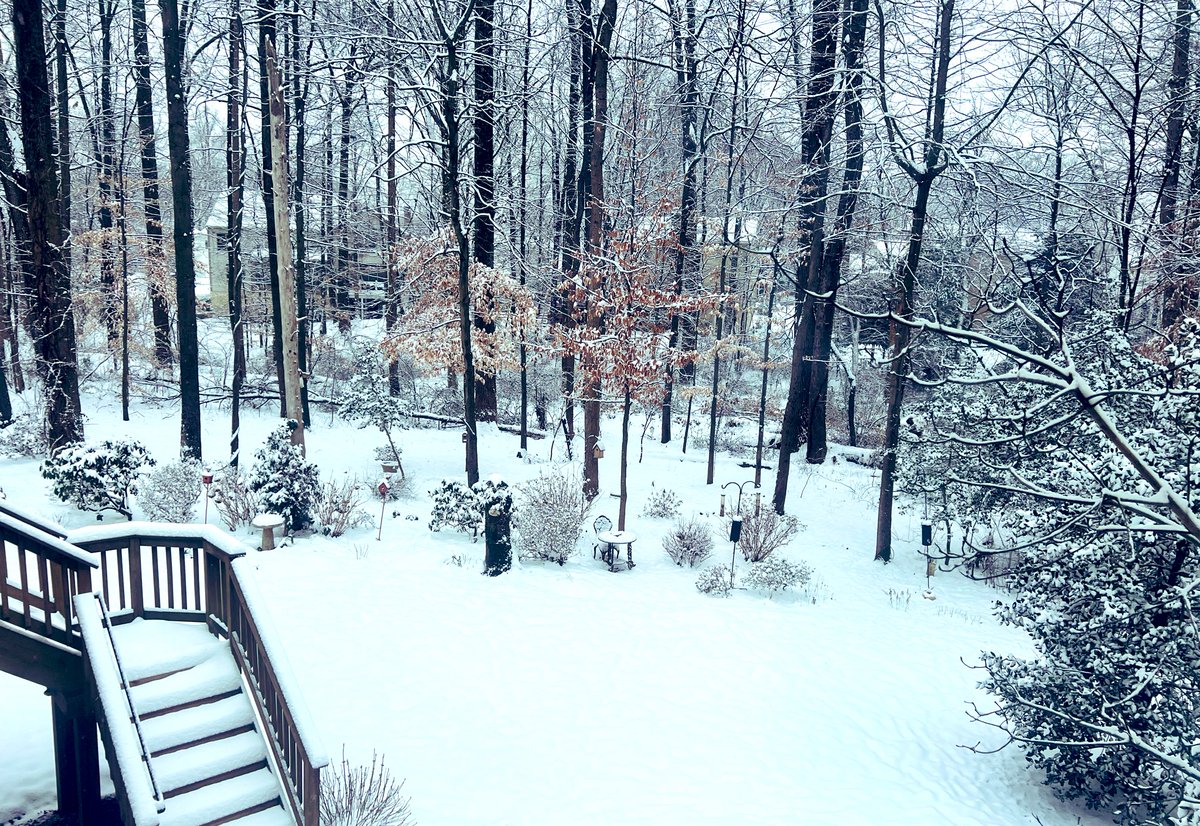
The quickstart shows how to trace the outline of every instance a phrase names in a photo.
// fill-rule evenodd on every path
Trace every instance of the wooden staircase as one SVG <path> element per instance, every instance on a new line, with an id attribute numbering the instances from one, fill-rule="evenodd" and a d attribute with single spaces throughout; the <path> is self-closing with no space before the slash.
<path id="1" fill-rule="evenodd" d="M 129 685 L 130 700 L 143 734 L 150 770 L 163 799 L 159 826 L 210 826 L 253 823 L 270 826 L 295 823 L 284 807 L 280 782 L 270 763 L 267 745 L 229 645 L 210 633 L 203 624 L 153 620 L 139 620 L 114 627 L 113 640 Z"/>
<path id="2" fill-rule="evenodd" d="M 330 762 L 320 747 L 267 617 L 252 610 L 259 603 L 251 563 L 241 559 L 249 549 L 211 526 L 132 523 L 68 532 L 0 502 L 0 669 L 46 685 L 54 695 L 56 761 L 59 765 L 59 802 L 84 826 L 98 822 L 99 785 L 95 731 L 99 723 L 126 826 L 316 826 L 319 816 L 320 770 Z"/>

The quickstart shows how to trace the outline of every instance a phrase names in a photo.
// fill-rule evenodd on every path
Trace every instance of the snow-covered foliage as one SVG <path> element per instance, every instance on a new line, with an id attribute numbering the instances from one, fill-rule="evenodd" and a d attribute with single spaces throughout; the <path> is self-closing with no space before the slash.
<path id="1" fill-rule="evenodd" d="M 739 547 L 745 559 L 750 562 L 758 562 L 767 558 L 777 550 L 783 547 L 798 533 L 802 526 L 794 516 L 777 514 L 771 507 L 763 507 L 758 515 L 750 514 L 744 517 L 739 542 Z"/>
<path id="2" fill-rule="evenodd" d="M 34 458 L 44 456 L 48 453 L 49 442 L 44 417 L 38 412 L 28 411 L 14 416 L 10 423 L 0 429 L 0 455 L 17 458 Z"/>
<path id="3" fill-rule="evenodd" d="M 709 526 L 695 519 L 677 521 L 663 539 L 664 550 L 676 565 L 694 567 L 710 557 L 714 544 Z"/>
<path id="4" fill-rule="evenodd" d="M 968 533 L 966 563 L 993 552 L 1021 551 L 1007 577 L 1015 598 L 997 605 L 999 619 L 1029 632 L 1039 651 L 1037 659 L 987 652 L 985 686 L 999 698 L 997 709 L 979 715 L 1009 732 L 1060 795 L 1114 812 L 1126 823 L 1162 822 L 1200 781 L 1200 754 L 1194 745 L 1200 706 L 1196 677 L 1200 654 L 1200 572 L 1196 515 L 1200 492 L 1200 324 L 1188 320 L 1157 359 L 1138 354 L 1118 327 L 1100 315 L 1064 324 L 1060 340 L 961 377 L 971 383 L 942 386 L 909 420 L 902 480 L 910 492 L 929 496 L 934 515 L 957 520 Z"/>
<path id="5" fill-rule="evenodd" d="M 677 494 L 669 488 L 662 488 L 653 490 L 648 498 L 642 515 L 649 518 L 673 518 L 679 515 L 682 502 Z"/>
<path id="6" fill-rule="evenodd" d="M 254 493 L 248 486 L 245 475 L 236 468 L 227 465 L 214 471 L 214 482 L 210 485 L 209 494 L 213 503 L 227 528 L 234 530 L 249 523 L 258 512 L 257 501 Z"/>
<path id="7" fill-rule="evenodd" d="M 293 419 L 275 429 L 255 455 L 256 461 L 247 478 L 248 487 L 255 495 L 258 506 L 266 511 L 283 516 L 290 531 L 306 528 L 312 521 L 312 512 L 320 493 L 319 471 L 316 465 L 305 460 L 302 449 L 290 442 L 290 434 L 298 425 Z"/>
<path id="8" fill-rule="evenodd" d="M 732 589 L 732 577 L 729 565 L 717 564 L 704 569 L 696 581 L 696 588 L 703 594 L 727 597 Z"/>
<path id="9" fill-rule="evenodd" d="M 143 445 L 133 439 L 104 440 L 98 445 L 70 445 L 42 463 L 41 474 L 51 482 L 54 495 L 82 510 L 99 511 L 112 509 L 130 519 L 129 496 L 137 494 L 138 479 L 144 469 L 155 464 Z"/>
<path id="10" fill-rule="evenodd" d="M 416 297 L 383 345 L 391 355 L 408 354 L 428 370 L 452 369 L 461 372 L 463 356 L 458 323 L 458 264 L 457 247 L 452 230 L 447 227 L 430 237 L 405 239 L 398 250 L 396 268 L 406 280 L 399 289 Z M 480 375 L 494 375 L 500 370 L 517 366 L 517 342 L 527 335 L 537 320 L 530 290 L 506 272 L 473 262 L 469 266 L 471 316 L 487 324 L 472 325 L 470 335 L 476 372 Z"/>
<path id="11" fill-rule="evenodd" d="M 342 388 L 339 398 L 339 414 L 361 428 L 373 426 L 378 429 L 387 441 L 390 453 L 381 457 L 400 465 L 400 451 L 395 442 L 396 434 L 405 428 L 408 420 L 409 410 L 403 402 L 389 393 L 385 361 L 378 347 L 364 346 L 358 348 L 354 354 L 352 373 Z"/>
<path id="12" fill-rule="evenodd" d="M 807 583 L 813 572 L 808 565 L 800 562 L 791 562 L 781 557 L 773 556 L 752 564 L 742 578 L 746 588 L 767 592 L 772 597 L 790 587 L 801 587 Z"/>
<path id="13" fill-rule="evenodd" d="M 196 504 L 202 490 L 202 467 L 200 462 L 188 457 L 179 461 L 162 464 L 149 473 L 138 496 L 139 503 L 151 521 L 182 523 L 195 521 Z"/>
<path id="14" fill-rule="evenodd" d="M 436 532 L 445 527 L 465 533 L 471 533 L 473 538 L 477 535 L 481 525 L 482 513 L 479 500 L 471 489 L 465 483 L 454 480 L 442 480 L 437 487 L 429 491 L 433 504 L 429 529 Z"/>
<path id="15" fill-rule="evenodd" d="M 569 472 L 553 471 L 544 473 L 518 486 L 520 507 L 515 516 L 517 555 L 523 559 L 535 559 L 553 562 L 562 565 L 573 554 L 584 531 L 592 503 L 583 493 L 582 485 L 577 475 Z"/>
<path id="16" fill-rule="evenodd" d="M 368 524 L 372 521 L 372 517 L 365 509 L 369 496 L 367 486 L 349 475 L 344 475 L 340 478 L 329 478 L 322 484 L 316 507 L 316 521 L 321 532 L 326 535 L 336 537 L 341 536 L 349 529 Z"/>

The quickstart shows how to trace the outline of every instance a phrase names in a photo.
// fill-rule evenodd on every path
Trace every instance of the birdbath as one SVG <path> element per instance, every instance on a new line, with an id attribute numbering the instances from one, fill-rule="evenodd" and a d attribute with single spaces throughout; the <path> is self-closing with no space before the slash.
<path id="1" fill-rule="evenodd" d="M 275 548 L 274 531 L 284 525 L 284 517 L 278 514 L 268 513 L 263 513 L 254 517 L 251 523 L 253 527 L 262 529 L 261 550 L 271 550 Z"/>

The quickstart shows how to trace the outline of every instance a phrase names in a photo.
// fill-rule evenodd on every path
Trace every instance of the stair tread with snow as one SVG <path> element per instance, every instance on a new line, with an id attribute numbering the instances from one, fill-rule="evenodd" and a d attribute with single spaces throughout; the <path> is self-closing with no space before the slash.
<path id="1" fill-rule="evenodd" d="M 178 671 L 162 678 L 133 687 L 131 693 L 135 707 L 140 717 L 145 718 L 181 706 L 240 691 L 242 687 L 241 678 L 235 663 L 231 657 L 212 656 L 185 670 Z"/>
<path id="2" fill-rule="evenodd" d="M 295 826 L 296 821 L 290 813 L 281 805 L 229 821 L 230 826 Z"/>
<path id="3" fill-rule="evenodd" d="M 239 821 L 234 816 L 245 812 L 249 814 L 254 810 L 271 806 L 279 810 L 280 788 L 276 777 L 267 768 L 201 788 L 167 801 L 167 806 L 160 819 L 160 826 L 203 826 Z"/>
<path id="4" fill-rule="evenodd" d="M 147 748 L 152 758 L 172 749 L 223 735 L 231 735 L 253 725 L 255 715 L 245 694 L 238 694 L 206 705 L 182 710 L 172 714 L 142 721 L 141 725 Z"/>
<path id="5" fill-rule="evenodd" d="M 210 633 L 204 623 L 188 623 L 172 621 L 136 619 L 130 622 L 114 626 L 112 632 L 120 656 L 122 671 L 131 684 L 143 682 L 192 667 L 210 658 L 220 650 L 228 648 L 228 644 Z"/>
<path id="6" fill-rule="evenodd" d="M 162 755 L 153 759 L 152 765 L 160 790 L 165 794 L 169 795 L 177 790 L 210 780 L 224 773 L 240 770 L 258 764 L 265 764 L 267 757 L 266 745 L 258 731 L 251 731 Z"/>

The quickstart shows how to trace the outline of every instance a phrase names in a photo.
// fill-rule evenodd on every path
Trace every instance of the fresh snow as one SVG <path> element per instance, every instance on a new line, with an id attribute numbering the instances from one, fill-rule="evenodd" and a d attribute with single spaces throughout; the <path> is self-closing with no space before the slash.
<path id="1" fill-rule="evenodd" d="M 648 442 L 640 465 L 636 426 L 631 435 L 629 529 L 638 534 L 633 571 L 612 573 L 591 555 L 591 526 L 566 566 L 520 563 L 499 578 L 481 577 L 483 548 L 461 533 L 428 531 L 429 491 L 441 478 L 462 478 L 459 431 L 409 430 L 400 436 L 412 497 L 389 503 L 380 543 L 369 525 L 336 540 L 313 536 L 272 552 L 248 554 L 236 565 L 253 569 L 255 611 L 268 616 L 320 738 L 332 754 L 362 765 L 378 753 L 412 799 L 413 816 L 424 826 L 472 824 L 953 824 L 957 826 L 1096 826 L 1107 819 L 1057 801 L 1015 748 L 979 755 L 963 746 L 997 747 L 1002 735 L 967 718 L 969 703 L 992 707 L 970 667 L 982 649 L 1029 654 L 1029 639 L 992 619 L 989 605 L 1003 593 L 943 572 L 932 580 L 934 600 L 921 598 L 926 586 L 916 513 L 897 515 L 897 560 L 887 567 L 872 561 L 876 477 L 866 468 L 843 461 L 794 468 L 788 507 L 806 526 L 783 554 L 813 566 L 816 581 L 800 594 L 767 597 L 739 589 L 728 599 L 704 597 L 693 587 L 698 571 L 675 567 L 660 548 L 670 521 L 640 516 L 652 486 L 675 490 L 685 513 L 710 521 L 717 541 L 712 561 L 728 564 L 731 550 L 716 512 L 721 483 L 753 477 L 727 456 L 718 456 L 717 486 L 704 486 L 704 450 Z M 38 687 L 0 673 L 0 820 L 54 805 L 49 701 Z M 178 451 L 178 417 L 166 406 L 134 405 L 132 423 L 121 423 L 115 393 L 92 392 L 85 400 L 90 441 L 135 434 L 161 462 Z M 327 478 L 346 472 L 372 483 L 378 476 L 374 431 L 356 430 L 315 409 L 307 453 Z M 51 498 L 33 460 L 0 460 L 0 482 L 16 505 L 69 528 L 95 524 L 95 518 Z M 517 458 L 517 437 L 481 426 L 481 468 L 514 484 L 552 467 L 549 441 L 531 442 L 525 458 Z M 602 493 L 596 511 L 616 520 L 618 456 L 615 446 L 601 462 Z M 229 433 L 226 412 L 207 406 L 204 437 L 213 464 L 220 460 Z M 243 412 L 243 457 L 249 457 L 278 420 L 261 413 Z M 139 628 L 145 652 L 201 661 L 203 644 L 178 646 Z M 604 442 L 620 442 L 616 421 L 607 420 Z M 257 544 L 257 532 L 246 530 L 237 541 Z M 262 816 L 263 826 L 279 822 L 275 812 Z"/>

